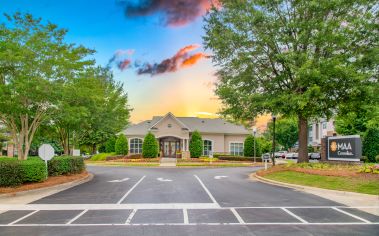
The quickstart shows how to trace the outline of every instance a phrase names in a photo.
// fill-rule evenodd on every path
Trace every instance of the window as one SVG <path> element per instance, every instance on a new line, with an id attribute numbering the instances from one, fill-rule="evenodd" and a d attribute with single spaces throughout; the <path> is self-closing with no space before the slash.
<path id="1" fill-rule="evenodd" d="M 236 156 L 243 156 L 243 143 L 239 143 L 233 142 L 231 143 L 230 144 L 230 154 Z"/>
<path id="2" fill-rule="evenodd" d="M 209 156 L 212 151 L 212 141 L 208 140 L 204 140 L 203 143 L 203 155 L 205 156 Z"/>
<path id="3" fill-rule="evenodd" d="M 133 154 L 138 154 L 142 153 L 142 146 L 143 140 L 139 138 L 134 138 L 130 140 L 130 153 Z"/>
<path id="4" fill-rule="evenodd" d="M 323 124 L 323 129 L 325 130 L 327 127 L 327 123 L 325 121 Z"/>

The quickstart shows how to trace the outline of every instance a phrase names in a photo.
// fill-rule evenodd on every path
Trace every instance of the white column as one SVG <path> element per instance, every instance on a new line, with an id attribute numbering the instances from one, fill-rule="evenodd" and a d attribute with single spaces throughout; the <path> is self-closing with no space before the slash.
<path id="1" fill-rule="evenodd" d="M 186 139 L 186 151 L 189 151 L 189 141 L 190 140 Z"/>

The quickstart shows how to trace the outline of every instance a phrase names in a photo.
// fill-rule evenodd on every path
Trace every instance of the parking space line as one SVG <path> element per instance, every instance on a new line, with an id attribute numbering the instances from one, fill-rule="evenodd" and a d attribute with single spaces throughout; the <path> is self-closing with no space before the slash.
<path id="1" fill-rule="evenodd" d="M 8 225 L 12 225 L 18 222 L 19 222 L 24 219 L 40 211 L 38 210 L 36 210 L 32 212 L 14 221 L 8 224 Z"/>
<path id="2" fill-rule="evenodd" d="M 89 210 L 87 209 L 85 210 L 84 210 L 81 212 L 76 216 L 66 223 L 66 224 L 70 224 L 79 218 L 83 215 Z"/>
<path id="3" fill-rule="evenodd" d="M 307 221 L 298 216 L 292 212 L 285 208 L 280 208 L 287 213 L 303 223 L 309 223 Z"/>
<path id="4" fill-rule="evenodd" d="M 183 217 L 184 219 L 183 220 L 184 224 L 189 224 L 188 212 L 186 208 L 183 208 Z"/>
<path id="5" fill-rule="evenodd" d="M 365 219 L 350 213 L 343 210 L 339 209 L 335 207 L 333 207 L 331 208 L 337 211 L 347 215 L 354 218 L 364 222 L 367 223 L 371 223 L 371 222 Z"/>
<path id="6" fill-rule="evenodd" d="M 218 203 L 210 192 L 201 180 L 197 175 L 194 175 L 194 176 L 199 182 L 206 192 L 210 198 L 213 202 L 214 203 L 218 205 L 219 207 L 219 204 Z"/>
<path id="7" fill-rule="evenodd" d="M 130 190 L 126 192 L 124 196 L 116 203 L 119 204 L 123 201 L 124 201 L 124 200 L 134 189 L 135 188 L 136 188 L 138 184 L 142 182 L 142 180 L 147 176 L 144 176 L 134 185 L 133 186 Z"/>
<path id="8" fill-rule="evenodd" d="M 133 209 L 133 210 L 128 217 L 125 223 L 126 224 L 130 224 L 131 221 L 135 214 L 136 214 L 137 210 L 138 209 Z"/>
<path id="9" fill-rule="evenodd" d="M 231 211 L 234 215 L 240 224 L 245 224 L 244 220 L 242 218 L 239 214 L 235 209 L 236 208 L 230 208 Z"/>

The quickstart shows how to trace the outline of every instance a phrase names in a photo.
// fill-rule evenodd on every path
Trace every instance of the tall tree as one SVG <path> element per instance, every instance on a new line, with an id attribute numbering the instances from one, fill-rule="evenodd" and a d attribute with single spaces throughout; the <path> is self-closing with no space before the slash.
<path id="1" fill-rule="evenodd" d="M 88 66 L 92 65 L 94 61 L 85 59 L 94 52 L 82 46 L 78 46 L 64 42 L 64 38 L 67 31 L 63 29 L 59 29 L 56 25 L 49 23 L 44 24 L 41 19 L 35 19 L 29 14 L 24 15 L 17 13 L 12 16 L 6 15 L 7 21 L 0 25 L 0 120 L 8 126 L 11 133 L 13 141 L 17 147 L 18 155 L 18 159 L 27 159 L 28 154 L 34 135 L 41 123 L 56 107 L 57 100 L 59 99 L 60 85 L 65 81 Z"/>
<path id="2" fill-rule="evenodd" d="M 307 149 L 308 121 L 314 118 L 333 116 L 341 104 L 347 104 L 354 99 L 367 96 L 367 88 L 378 82 L 379 39 L 377 19 L 379 18 L 376 1 L 362 0 L 311 0 L 305 1 L 287 0 L 264 1 L 260 0 L 221 0 L 222 8 L 213 8 L 206 18 L 204 42 L 206 47 L 213 51 L 213 60 L 219 68 L 218 73 L 219 80 L 216 91 L 223 103 L 223 115 L 239 120 L 253 120 L 258 114 L 271 113 L 298 117 L 299 137 L 299 162 L 308 161 Z"/>

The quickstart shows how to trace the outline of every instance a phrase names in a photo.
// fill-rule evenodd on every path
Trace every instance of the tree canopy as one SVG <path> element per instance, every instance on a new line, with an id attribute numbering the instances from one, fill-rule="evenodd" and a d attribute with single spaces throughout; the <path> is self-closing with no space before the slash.
<path id="1" fill-rule="evenodd" d="M 200 157 L 203 153 L 203 141 L 200 133 L 196 130 L 192 133 L 191 138 L 189 144 L 189 149 L 191 158 L 196 158 Z"/>
<path id="2" fill-rule="evenodd" d="M 257 115 L 269 113 L 298 117 L 299 131 L 299 162 L 308 160 L 307 149 L 308 121 L 322 117 L 330 117 L 337 112 L 341 105 L 369 96 L 368 89 L 378 82 L 379 41 L 377 20 L 379 15 L 376 1 L 358 0 L 312 0 L 306 1 L 284 0 L 271 1 L 249 0 L 221 0 L 222 7 L 212 9 L 206 18 L 204 42 L 207 49 L 211 49 L 213 53 L 212 59 L 219 69 L 216 92 L 223 104 L 222 115 L 238 120 L 253 120 Z"/>

